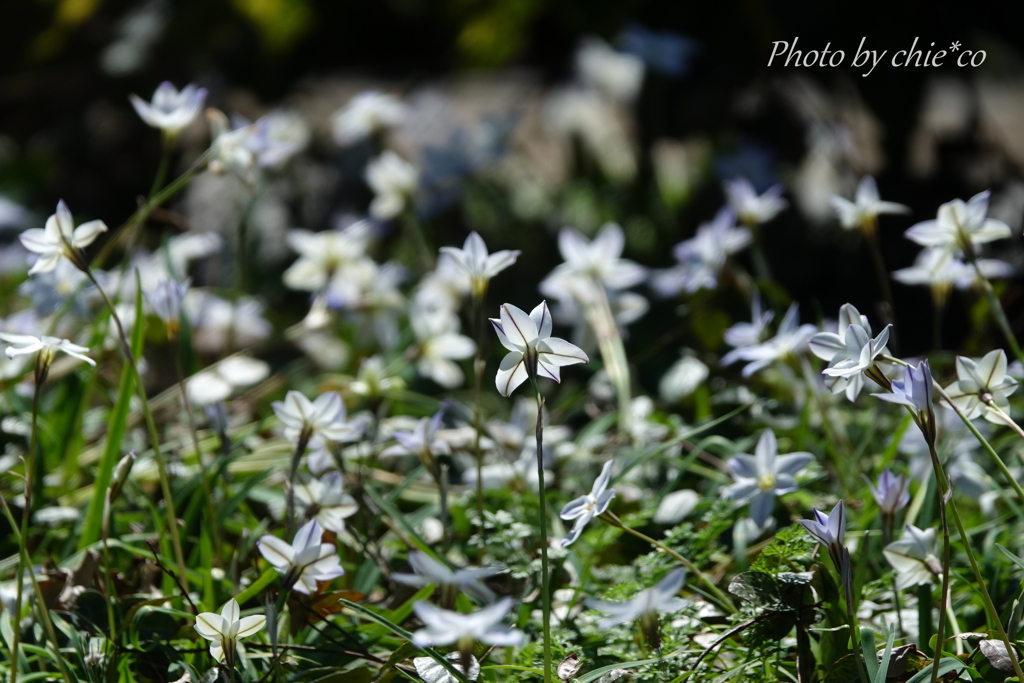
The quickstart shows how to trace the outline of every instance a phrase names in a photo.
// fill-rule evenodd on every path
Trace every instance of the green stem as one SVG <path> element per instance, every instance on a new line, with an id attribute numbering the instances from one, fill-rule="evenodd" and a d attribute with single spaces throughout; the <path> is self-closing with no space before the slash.
<path id="1" fill-rule="evenodd" d="M 680 554 L 666 545 L 626 525 L 613 512 L 607 511 L 600 518 L 661 550 L 676 560 L 703 582 L 718 601 L 722 607 L 730 613 L 736 613 L 736 609 L 729 597 L 725 594 L 721 590 L 709 576 Z"/>
<path id="2" fill-rule="evenodd" d="M 133 374 L 149 436 L 158 470 L 158 474 L 168 516 L 168 529 L 179 574 L 187 589 L 188 574 L 178 530 L 174 502 L 165 460 L 160 448 L 160 437 L 149 404 L 144 385 L 126 333 L 116 309 L 106 293 L 94 276 L 90 268 L 86 267 L 83 271 L 100 294 L 110 311 L 115 324 L 126 360 Z"/>
<path id="3" fill-rule="evenodd" d="M 976 258 L 969 255 L 969 260 L 975 271 L 977 278 L 985 292 L 989 302 L 993 317 L 1003 333 L 1013 353 L 1019 361 L 1024 362 L 1024 353 L 1016 339 L 1001 303 L 990 282 L 982 273 Z"/>
<path id="4" fill-rule="evenodd" d="M 938 623 L 936 635 L 936 643 L 933 653 L 933 664 L 931 676 L 931 683 L 936 683 L 938 676 L 938 662 L 941 661 L 945 636 L 950 576 L 950 544 L 949 531 L 946 508 L 950 497 L 949 484 L 942 467 L 933 442 L 928 445 L 936 480 L 938 484 L 940 521 L 943 535 L 942 582 Z"/>
<path id="5" fill-rule="evenodd" d="M 989 400 L 986 405 L 994 412 L 1012 429 L 1020 436 L 1024 439 L 1024 431 L 1019 424 L 1014 421 L 1012 417 L 1005 412 L 996 404 L 994 400 Z"/>
<path id="6" fill-rule="evenodd" d="M 539 490 L 539 506 L 542 571 L 541 582 L 542 606 L 543 646 L 544 676 L 545 683 L 550 683 L 554 680 L 552 676 L 552 662 L 550 625 L 551 597 L 549 583 L 548 532 L 546 492 L 544 470 L 543 435 L 543 417 L 544 399 L 541 394 L 535 377 L 531 377 L 537 402 L 536 441 Z"/>
<path id="7" fill-rule="evenodd" d="M 482 313 L 483 309 L 483 291 L 478 295 L 474 291 L 473 300 L 473 322 L 476 334 L 476 352 L 474 362 L 474 450 L 476 462 L 476 503 L 479 526 L 479 561 L 483 561 L 485 541 L 483 478 L 482 472 L 483 466 L 483 456 L 481 447 L 482 417 L 482 384 L 486 363 L 483 358 L 483 333 L 484 325 Z"/>
<path id="8" fill-rule="evenodd" d="M 295 481 L 301 460 L 306 450 L 311 435 L 307 429 L 303 429 L 299 437 L 292 455 L 289 471 L 287 494 L 286 498 L 287 506 L 287 522 L 290 535 L 295 533 L 294 489 Z"/>

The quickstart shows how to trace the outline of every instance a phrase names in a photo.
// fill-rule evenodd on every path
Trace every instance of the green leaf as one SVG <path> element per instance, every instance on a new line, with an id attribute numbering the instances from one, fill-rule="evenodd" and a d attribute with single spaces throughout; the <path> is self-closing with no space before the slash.
<path id="1" fill-rule="evenodd" d="M 732 580 L 728 588 L 729 592 L 757 607 L 772 611 L 788 610 L 789 609 L 782 600 L 776 580 L 769 574 L 758 571 L 749 571 L 738 575 Z"/>
<path id="2" fill-rule="evenodd" d="M 941 677 L 949 673 L 955 672 L 959 673 L 969 668 L 965 664 L 958 659 L 951 657 L 947 657 L 940 660 L 938 664 L 938 676 Z M 932 665 L 928 665 L 908 680 L 907 683 L 924 683 L 931 680 L 931 673 Z"/>
<path id="3" fill-rule="evenodd" d="M 862 628 L 860 633 L 862 652 L 869 679 L 876 681 L 878 670 L 878 664 L 876 652 L 876 634 L 871 628 Z"/>

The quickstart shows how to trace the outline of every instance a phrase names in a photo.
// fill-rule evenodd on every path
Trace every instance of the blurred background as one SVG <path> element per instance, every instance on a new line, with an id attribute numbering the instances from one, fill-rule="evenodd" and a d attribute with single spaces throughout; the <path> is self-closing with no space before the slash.
<path id="1" fill-rule="evenodd" d="M 875 175 L 883 198 L 907 204 L 912 215 L 882 217 L 880 239 L 888 270 L 910 267 L 919 248 L 901 235 L 913 223 L 933 217 L 940 203 L 992 189 L 992 214 L 1012 226 L 1015 238 L 996 243 L 988 253 L 1021 270 L 1024 208 L 1024 24 L 1017 4 L 859 3 L 843 12 L 820 13 L 817 4 L 744 0 L 703 3 L 605 0 L 383 0 L 361 3 L 307 0 L 11 0 L 5 4 L 0 37 L 0 240 L 15 249 L 17 229 L 41 225 L 62 197 L 81 219 L 101 218 L 113 227 L 124 221 L 148 192 L 161 157 L 160 135 L 137 117 L 128 100 L 133 92 L 148 100 L 160 81 L 208 88 L 207 105 L 252 120 L 271 112 L 283 113 L 298 154 L 262 178 L 255 189 L 229 177 L 205 174 L 151 218 L 150 240 L 175 232 L 218 232 L 229 242 L 243 223 L 249 235 L 244 288 L 263 297 L 279 330 L 303 318 L 309 307 L 305 294 L 283 289 L 279 275 L 294 258 L 283 243 L 289 228 L 320 230 L 365 214 L 373 195 L 361 176 L 372 148 L 339 143 L 335 115 L 359 93 L 372 88 L 402 97 L 409 115 L 390 132 L 389 145 L 421 169 L 415 208 L 431 247 L 460 243 L 472 228 L 492 247 L 524 250 L 514 273 L 500 280 L 490 295 L 526 306 L 537 298 L 536 285 L 560 260 L 553 236 L 566 224 L 592 235 L 608 220 L 623 225 L 627 256 L 653 268 L 672 265 L 671 248 L 712 217 L 723 202 L 722 180 L 744 175 L 761 191 L 781 182 L 791 207 L 764 229 L 765 250 L 780 288 L 777 298 L 801 301 L 804 321 L 814 322 L 848 301 L 871 313 L 881 297 L 863 239 L 839 227 L 828 197 L 833 193 L 851 197 L 862 175 Z M 643 370 L 677 357 L 680 345 L 713 351 L 732 319 L 745 319 L 746 302 L 704 291 L 688 300 L 686 322 L 674 331 L 665 321 L 680 310 L 679 301 L 652 298 L 652 311 L 631 327 L 631 355 Z M 873 49 L 906 50 L 915 39 L 987 52 L 980 68 L 895 68 L 883 63 L 867 79 L 848 69 L 766 67 L 773 41 L 796 37 L 803 49 L 844 49 L 847 65 L 862 36 Z M 929 289 L 893 284 L 902 354 L 923 353 L 933 343 Z M 1000 335 L 970 321 L 988 319 L 982 298 L 968 293 L 951 297 L 942 335 L 943 346 L 967 352 Z M 202 116 L 180 135 L 170 175 L 182 172 L 209 145 L 209 126 Z M 1024 331 L 1019 275 L 997 284 L 1017 334 Z M 396 259 L 415 265 L 415 248 L 395 240 Z"/>

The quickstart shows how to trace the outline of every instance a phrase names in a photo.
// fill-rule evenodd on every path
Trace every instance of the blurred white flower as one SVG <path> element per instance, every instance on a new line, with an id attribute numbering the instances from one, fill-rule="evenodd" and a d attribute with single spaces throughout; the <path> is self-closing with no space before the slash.
<path id="1" fill-rule="evenodd" d="M 472 649 L 472 643 L 477 642 L 500 646 L 517 646 L 523 641 L 523 633 L 515 629 L 510 629 L 502 623 L 514 603 L 511 597 L 505 597 L 500 600 L 478 611 L 466 614 L 445 610 L 427 602 L 421 601 L 414 604 L 414 611 L 425 627 L 413 633 L 413 643 L 419 646 L 443 646 L 457 644 L 462 651 L 467 652 Z"/>
<path id="2" fill-rule="evenodd" d="M 289 288 L 304 291 L 318 291 L 326 287 L 333 277 L 345 278 L 352 276 L 345 270 L 363 258 L 371 236 L 370 225 L 365 221 L 358 221 L 340 230 L 333 229 L 315 233 L 304 229 L 293 229 L 288 232 L 287 241 L 292 250 L 299 254 L 299 258 L 283 274 L 284 284 Z"/>
<path id="3" fill-rule="evenodd" d="M 946 387 L 946 391 L 955 405 L 971 420 L 983 415 L 990 422 L 1005 424 L 1004 420 L 988 405 L 991 403 L 1004 413 L 1009 413 L 1009 405 L 1008 396 L 1015 392 L 1019 382 L 1007 374 L 1007 356 L 1001 348 L 990 352 L 978 361 L 957 355 L 956 364 L 958 380 Z"/>
<path id="4" fill-rule="evenodd" d="M 681 567 L 668 572 L 654 587 L 640 592 L 627 602 L 613 602 L 591 599 L 586 603 L 589 608 L 604 612 L 609 615 L 598 624 L 601 629 L 607 629 L 618 624 L 629 623 L 639 619 L 647 632 L 651 627 L 651 621 L 656 622 L 658 613 L 675 613 L 687 605 L 686 601 L 677 597 L 686 579 L 686 571 Z"/>
<path id="5" fill-rule="evenodd" d="M 561 509 L 560 516 L 563 520 L 575 520 L 574 524 L 560 544 L 563 548 L 568 546 L 576 540 L 591 521 L 606 511 L 615 495 L 615 491 L 608 488 L 613 460 L 609 460 L 604 465 L 601 472 L 593 484 L 591 492 L 568 503 Z"/>
<path id="6" fill-rule="evenodd" d="M 659 395 L 668 403 L 677 403 L 694 392 L 709 377 L 709 369 L 702 361 L 690 355 L 684 355 L 665 372 L 659 383 Z"/>
<path id="7" fill-rule="evenodd" d="M 596 162 L 601 171 L 612 181 L 622 183 L 633 179 L 637 172 L 637 162 L 630 122 L 623 109 L 593 89 L 580 86 L 571 86 L 553 90 L 547 97 L 543 113 L 546 126 L 562 144 L 566 154 L 571 154 L 573 142 L 579 141 L 584 149 Z"/>
<path id="8" fill-rule="evenodd" d="M 240 619 L 240 607 L 233 597 L 223 607 L 220 614 L 209 612 L 198 613 L 194 629 L 205 639 L 211 641 L 210 654 L 217 661 L 223 663 L 233 663 L 239 639 L 253 635 L 264 628 L 267 620 L 265 615 L 252 615 Z"/>
<path id="9" fill-rule="evenodd" d="M 971 259 L 974 255 L 976 245 L 1010 237 L 1012 231 L 1003 221 L 987 218 L 990 192 L 986 191 L 974 196 L 966 203 L 959 199 L 940 205 L 936 219 L 920 222 L 910 228 L 904 233 L 905 237 L 925 247 L 931 247 L 962 251 Z"/>
<path id="10" fill-rule="evenodd" d="M 473 340 L 459 333 L 459 321 L 456 315 L 444 311 L 421 313 L 414 307 L 410 313 L 410 322 L 419 344 L 419 353 L 417 359 L 417 370 L 422 376 L 430 378 L 445 388 L 453 388 L 461 384 L 464 378 L 462 371 L 454 361 L 472 357 L 476 350 L 476 345 Z"/>
<path id="11" fill-rule="evenodd" d="M 740 221 L 746 226 L 751 227 L 770 221 L 779 213 L 787 207 L 788 203 L 781 196 L 783 189 L 779 184 L 770 188 L 762 194 L 758 195 L 752 184 L 745 178 L 737 178 L 726 182 L 724 187 L 729 205 Z"/>
<path id="12" fill-rule="evenodd" d="M 334 471 L 319 479 L 309 478 L 297 483 L 294 489 L 295 500 L 306 519 L 317 521 L 322 528 L 339 534 L 345 531 L 345 519 L 358 512 L 358 505 L 355 499 L 343 491 L 343 478 L 340 472 Z"/>
<path id="13" fill-rule="evenodd" d="M 369 399 L 380 399 L 391 390 L 400 388 L 405 385 L 401 378 L 389 376 L 383 358 L 379 356 L 373 356 L 362 360 L 355 379 L 348 385 L 351 392 Z"/>
<path id="14" fill-rule="evenodd" d="M 6 197 L 0 195 L 0 228 L 19 227 L 25 224 L 29 220 L 30 215 L 27 209 L 21 205 Z"/>
<path id="15" fill-rule="evenodd" d="M 735 226 L 735 213 L 727 207 L 720 210 L 713 221 L 701 225 L 694 237 L 676 245 L 673 253 L 679 265 L 655 273 L 651 281 L 652 287 L 663 297 L 675 296 L 681 291 L 693 293 L 701 289 L 713 289 L 717 287 L 719 274 L 729 256 L 747 247 L 753 241 L 749 228 Z"/>
<path id="16" fill-rule="evenodd" d="M 239 348 L 252 348 L 271 336 L 272 326 L 263 316 L 264 305 L 253 297 L 242 297 L 234 301 L 228 301 L 202 289 L 190 289 L 182 305 L 193 328 L 195 348 L 201 353 L 218 354 L 228 347 Z"/>
<path id="17" fill-rule="evenodd" d="M 749 501 L 751 518 L 758 527 L 763 527 L 773 511 L 776 497 L 798 490 L 794 476 L 814 460 L 812 453 L 800 452 L 778 455 L 778 444 L 773 431 L 767 428 L 758 440 L 754 455 L 738 454 L 729 460 L 728 466 L 735 483 L 721 489 L 721 495 L 742 503 Z"/>
<path id="18" fill-rule="evenodd" d="M 179 92 L 171 82 L 164 81 L 158 86 L 153 95 L 151 104 L 146 102 L 136 95 L 130 95 L 130 101 L 138 114 L 149 126 L 160 129 L 170 135 L 175 135 L 192 122 L 202 109 L 207 93 L 206 88 L 197 88 L 192 83 L 186 86 Z"/>
<path id="19" fill-rule="evenodd" d="M 256 126 L 237 120 L 238 126 L 233 126 L 226 115 L 220 111 L 212 108 L 207 110 L 206 114 L 211 130 L 212 139 L 208 167 L 211 173 L 220 174 L 230 171 L 250 185 L 255 179 L 253 175 L 256 166 L 257 158 L 250 144 L 250 140 L 257 132 Z"/>
<path id="20" fill-rule="evenodd" d="M 836 195 L 831 195 L 831 203 L 835 209 L 841 225 L 847 229 L 855 229 L 860 228 L 866 231 L 873 231 L 878 216 L 884 214 L 905 214 L 910 212 L 909 207 L 897 203 L 881 201 L 875 181 L 871 176 L 864 176 L 858 186 L 854 202 Z"/>
<path id="21" fill-rule="evenodd" d="M 18 236 L 25 249 L 40 255 L 38 259 L 29 271 L 29 275 L 55 270 L 62 257 L 66 258 L 83 271 L 87 266 L 80 251 L 92 243 L 102 233 L 107 231 L 107 227 L 103 221 L 95 220 L 84 223 L 76 228 L 70 211 L 64 201 L 59 200 L 55 213 L 48 218 L 44 228 L 33 228 L 25 231 Z"/>
<path id="22" fill-rule="evenodd" d="M 290 159 L 302 151 L 308 146 L 311 136 L 311 132 L 307 123 L 297 112 L 275 108 L 252 124 L 253 129 L 252 134 L 248 136 L 245 143 L 254 156 L 256 165 L 262 168 L 280 168 Z M 250 126 L 249 121 L 236 115 L 233 127 L 237 129 Z"/>
<path id="23" fill-rule="evenodd" d="M 908 490 L 909 480 L 901 475 L 894 475 L 887 467 L 878 478 L 877 486 L 872 484 L 870 480 L 865 477 L 876 503 L 884 515 L 892 516 L 909 503 L 910 497 Z"/>
<path id="24" fill-rule="evenodd" d="M 583 41 L 576 53 L 576 69 L 581 81 L 587 85 L 595 88 L 614 101 L 628 104 L 635 100 L 642 86 L 645 70 L 644 62 L 640 58 L 630 54 L 617 51 L 599 38 L 592 37 Z"/>
<path id="25" fill-rule="evenodd" d="M 589 240 L 575 229 L 563 228 L 559 234 L 559 249 L 564 262 L 553 270 L 538 287 L 543 295 L 565 299 L 567 287 L 571 291 L 572 285 L 565 280 L 583 280 L 589 285 L 597 283 L 611 290 L 623 290 L 638 284 L 646 278 L 646 270 L 631 260 L 621 258 L 626 243 L 621 227 L 613 223 L 607 223 L 593 240 Z"/>
<path id="26" fill-rule="evenodd" d="M 398 217 L 410 202 L 419 182 L 419 172 L 414 166 L 391 151 L 386 151 L 370 162 L 366 168 L 365 177 L 366 182 L 376 195 L 370 206 L 369 211 L 372 216 L 380 220 L 389 220 Z"/>
<path id="27" fill-rule="evenodd" d="M 737 349 L 756 345 L 764 341 L 765 334 L 768 330 L 768 326 L 774 317 L 774 313 L 771 309 L 763 310 L 760 292 L 755 291 L 753 296 L 751 314 L 751 322 L 737 322 L 725 331 L 724 338 L 726 344 Z"/>
<path id="28" fill-rule="evenodd" d="M 441 247 L 440 251 L 449 255 L 459 267 L 469 275 L 474 296 L 482 296 L 486 291 L 490 280 L 498 273 L 514 264 L 521 252 L 517 250 L 502 250 L 489 255 L 485 241 L 474 231 L 467 236 L 462 249 L 451 247 Z"/>
<path id="29" fill-rule="evenodd" d="M 883 548 L 883 554 L 897 572 L 896 589 L 901 589 L 923 584 L 932 584 L 942 572 L 942 566 L 936 555 L 936 531 L 933 527 L 924 531 L 908 523 L 905 528 L 901 539 L 891 543 Z"/>
<path id="30" fill-rule="evenodd" d="M 97 363 L 86 355 L 88 347 L 81 346 L 64 339 L 49 336 L 35 337 L 37 336 L 4 333 L 0 333 L 0 340 L 11 345 L 6 348 L 5 353 L 10 358 L 22 355 L 39 353 L 37 363 L 47 367 L 52 364 L 57 352 L 61 352 L 84 361 L 93 366 Z"/>
<path id="31" fill-rule="evenodd" d="M 434 454 L 451 454 L 450 445 L 445 441 L 436 437 L 443 417 L 443 411 L 439 411 L 430 418 L 420 418 L 412 432 L 396 431 L 392 435 L 398 443 L 387 448 L 381 452 L 380 457 L 389 457 L 403 455 L 417 455 L 421 461 L 426 465 L 432 462 Z"/>
<path id="32" fill-rule="evenodd" d="M 323 447 L 326 442 L 348 442 L 358 439 L 361 434 L 360 426 L 348 421 L 345 405 L 338 392 L 326 392 L 312 402 L 299 392 L 294 390 L 288 392 L 284 401 L 273 402 L 271 406 L 284 427 L 284 437 L 293 443 L 304 441 L 311 450 Z"/>
<path id="33" fill-rule="evenodd" d="M 946 248 L 936 247 L 923 249 L 917 256 L 913 266 L 897 270 L 892 273 L 893 279 L 907 285 L 922 285 L 931 287 L 934 300 L 938 305 L 944 304 L 952 288 L 967 289 L 975 285 L 979 281 L 975 269 L 958 258 L 954 252 Z M 988 280 L 1013 276 L 1014 269 L 1011 265 L 998 259 L 978 258 L 976 262 L 981 273 Z"/>
<path id="34" fill-rule="evenodd" d="M 393 95 L 373 90 L 357 94 L 345 106 L 332 115 L 332 129 L 334 140 L 340 145 L 349 145 L 401 123 L 406 117 L 407 107 L 400 99 Z"/>
<path id="35" fill-rule="evenodd" d="M 502 360 L 496 378 L 496 385 L 502 396 L 509 396 L 514 389 L 531 377 L 546 377 L 560 383 L 560 367 L 573 364 L 590 362 L 588 356 L 579 348 L 562 339 L 551 337 L 552 326 L 550 314 L 546 302 L 542 302 L 528 315 L 520 309 L 510 304 L 501 305 L 500 319 L 490 319 L 502 345 L 510 351 Z"/>
<path id="36" fill-rule="evenodd" d="M 249 356 L 236 354 L 222 360 L 190 377 L 186 382 L 186 388 L 190 399 L 195 406 L 204 407 L 228 399 L 235 391 L 249 387 L 263 381 L 270 373 L 270 367 L 266 362 Z"/>
<path id="37" fill-rule="evenodd" d="M 145 298 L 154 314 L 162 320 L 169 333 L 176 336 L 180 326 L 181 306 L 190 285 L 190 279 L 183 282 L 171 279 L 161 281 L 155 288 L 144 290 Z"/>
<path id="38" fill-rule="evenodd" d="M 799 325 L 799 304 L 793 303 L 787 311 L 775 335 L 764 342 L 751 346 L 735 349 L 722 357 L 722 364 L 727 365 L 739 360 L 749 361 L 741 373 L 745 378 L 777 361 L 785 360 L 804 350 L 808 341 L 816 333 L 816 326 L 808 324 Z"/>
<path id="39" fill-rule="evenodd" d="M 413 550 L 407 558 L 416 574 L 394 573 L 391 578 L 400 583 L 418 588 L 433 584 L 440 588 L 443 599 L 447 597 L 453 602 L 457 592 L 461 591 L 484 603 L 493 603 L 496 598 L 494 592 L 483 583 L 483 579 L 504 571 L 502 567 L 484 568 L 468 568 L 453 570 L 423 552 Z"/>
<path id="40" fill-rule="evenodd" d="M 292 588 L 296 591 L 308 595 L 317 592 L 317 581 L 329 581 L 344 574 L 335 545 L 327 543 L 321 543 L 323 530 L 315 519 L 308 522 L 299 529 L 291 544 L 270 535 L 263 535 L 257 543 L 257 547 L 265 559 L 284 577 L 283 582 L 286 588 Z"/>

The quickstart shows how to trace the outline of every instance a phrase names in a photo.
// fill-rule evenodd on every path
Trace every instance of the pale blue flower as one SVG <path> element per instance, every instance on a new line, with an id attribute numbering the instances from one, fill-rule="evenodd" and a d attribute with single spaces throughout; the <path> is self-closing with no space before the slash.
<path id="1" fill-rule="evenodd" d="M 727 465 L 736 483 L 722 489 L 722 495 L 742 503 L 750 501 L 750 516 L 758 527 L 763 527 L 773 511 L 776 497 L 797 490 L 795 476 L 815 459 L 811 453 L 801 452 L 779 455 L 777 440 L 772 430 L 768 429 L 761 434 L 753 455 L 740 454 L 733 457 Z"/>

